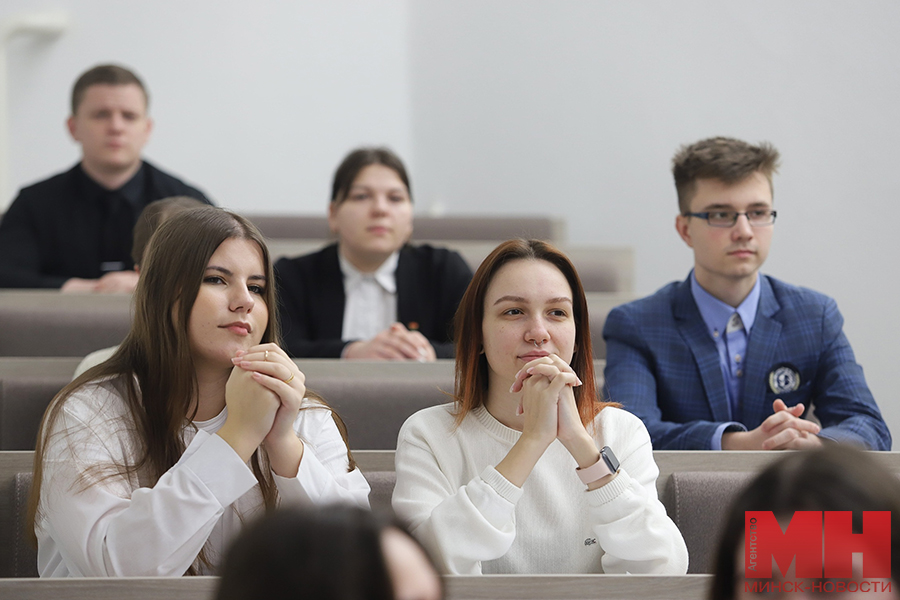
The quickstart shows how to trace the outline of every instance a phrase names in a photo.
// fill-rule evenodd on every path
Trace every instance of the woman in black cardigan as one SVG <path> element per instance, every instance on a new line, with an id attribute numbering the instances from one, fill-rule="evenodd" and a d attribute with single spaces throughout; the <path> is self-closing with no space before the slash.
<path id="1" fill-rule="evenodd" d="M 430 361 L 436 358 L 453 358 L 454 350 L 450 328 L 457 306 L 472 276 L 471 269 L 457 252 L 427 245 L 413 246 L 407 243 L 411 235 L 413 214 L 409 180 L 403 162 L 387 148 L 361 148 L 350 153 L 339 166 L 334 177 L 328 223 L 339 241 L 311 254 L 279 261 L 275 265 L 281 311 L 283 336 L 288 352 L 296 357 L 345 358 Z"/>

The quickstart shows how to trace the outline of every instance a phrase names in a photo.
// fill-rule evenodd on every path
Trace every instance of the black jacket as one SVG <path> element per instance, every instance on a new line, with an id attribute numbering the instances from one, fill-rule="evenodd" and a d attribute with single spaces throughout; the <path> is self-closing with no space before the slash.
<path id="1" fill-rule="evenodd" d="M 134 267 L 131 258 L 133 226 L 141 210 L 150 202 L 172 196 L 185 195 L 210 203 L 203 193 L 144 161 L 140 171 L 120 189 L 112 192 L 104 190 L 83 171 L 79 163 L 70 170 L 22 189 L 0 222 L 0 288 L 58 288 L 71 277 L 96 279 L 110 269 L 101 267 L 102 263 L 119 264 L 118 270 Z M 118 202 L 125 212 L 119 226 L 110 228 L 107 212 L 112 201 Z"/>

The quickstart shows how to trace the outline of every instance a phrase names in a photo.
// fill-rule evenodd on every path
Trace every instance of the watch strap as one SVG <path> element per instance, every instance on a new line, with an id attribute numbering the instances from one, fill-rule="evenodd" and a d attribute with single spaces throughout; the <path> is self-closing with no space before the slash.
<path id="1" fill-rule="evenodd" d="M 598 480 L 607 475 L 614 473 L 615 471 L 611 470 L 603 451 L 608 449 L 608 447 L 604 447 L 597 462 L 590 466 L 583 469 L 576 468 L 576 472 L 581 481 L 586 485 Z"/>

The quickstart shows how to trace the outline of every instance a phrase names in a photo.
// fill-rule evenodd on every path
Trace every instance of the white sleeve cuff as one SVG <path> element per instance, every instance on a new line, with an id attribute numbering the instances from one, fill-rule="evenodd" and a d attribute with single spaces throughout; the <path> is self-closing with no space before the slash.
<path id="1" fill-rule="evenodd" d="M 228 443 L 218 435 L 212 435 L 201 430 L 196 435 L 177 464 L 191 471 L 204 484 L 223 506 L 229 506 L 257 484 L 257 480 L 250 469 Z"/>
<path id="2" fill-rule="evenodd" d="M 523 494 L 523 490 L 510 482 L 493 467 L 489 465 L 484 470 L 481 475 L 481 479 L 495 491 L 500 496 L 512 504 L 516 504 Z"/>

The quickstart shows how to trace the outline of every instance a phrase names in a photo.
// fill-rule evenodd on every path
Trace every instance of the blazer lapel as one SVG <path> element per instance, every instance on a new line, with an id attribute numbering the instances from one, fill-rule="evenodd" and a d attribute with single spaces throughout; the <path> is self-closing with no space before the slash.
<path id="1" fill-rule="evenodd" d="M 728 421 L 732 419 L 717 349 L 714 342 L 711 338 L 690 290 L 690 278 L 680 284 L 675 294 L 673 304 L 673 312 L 679 332 L 690 349 L 699 370 L 704 390 L 714 421 Z"/>
<path id="2" fill-rule="evenodd" d="M 772 414 L 772 406 L 766 406 L 765 398 L 768 381 L 768 373 L 771 368 L 783 325 L 773 317 L 780 310 L 780 306 L 772 291 L 771 285 L 765 276 L 760 275 L 761 279 L 760 299 L 756 317 L 749 338 L 746 352 L 747 366 L 744 378 L 741 398 L 742 420 L 748 428 L 756 428 L 767 416 Z"/>

